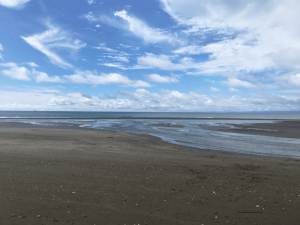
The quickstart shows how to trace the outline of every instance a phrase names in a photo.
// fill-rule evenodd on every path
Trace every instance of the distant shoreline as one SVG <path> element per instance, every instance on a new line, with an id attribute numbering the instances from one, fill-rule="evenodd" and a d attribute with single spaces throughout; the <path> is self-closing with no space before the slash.
<path id="1" fill-rule="evenodd" d="M 18 117 L 16 118 L 12 117 L 8 117 L 6 118 L 0 118 L 0 120 L 15 119 L 15 120 L 36 119 L 40 120 L 42 119 L 46 120 L 55 119 L 82 119 L 95 119 L 99 120 L 106 119 L 112 120 L 110 119 L 137 119 L 162 120 L 208 120 L 280 120 L 284 121 L 295 120 L 300 120 L 300 119 L 274 119 L 254 118 L 197 118 L 177 117 L 73 117 L 56 117 L 58 118 L 52 117 L 30 117 L 22 118 Z"/>

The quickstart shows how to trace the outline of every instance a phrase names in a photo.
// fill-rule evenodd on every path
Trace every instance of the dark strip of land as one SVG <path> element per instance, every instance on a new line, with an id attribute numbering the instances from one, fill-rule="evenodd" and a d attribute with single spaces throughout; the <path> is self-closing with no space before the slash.
<path id="1" fill-rule="evenodd" d="M 10 117 L 12 118 L 6 117 L 8 118 L 0 118 L 0 120 L 6 120 L 10 119 L 19 120 L 27 120 L 31 119 L 38 120 L 43 120 L 60 119 L 58 120 L 66 119 L 85 120 L 89 119 L 88 120 L 94 119 L 96 120 L 109 119 L 107 120 L 116 119 L 130 119 L 134 120 L 141 119 L 146 120 L 144 119 L 155 120 L 275 120 L 283 120 L 281 119 L 266 119 L 262 118 L 258 119 L 250 118 L 251 119 L 239 118 L 200 118 L 174 117 L 83 117 L 73 117 L 75 118 L 70 117 L 64 118 L 65 117 L 58 118 L 52 117 L 54 118 L 47 117 L 41 118 L 43 117 L 35 117 L 37 118 L 30 117 L 26 118 Z M 299 119 L 294 119 L 297 120 Z"/>

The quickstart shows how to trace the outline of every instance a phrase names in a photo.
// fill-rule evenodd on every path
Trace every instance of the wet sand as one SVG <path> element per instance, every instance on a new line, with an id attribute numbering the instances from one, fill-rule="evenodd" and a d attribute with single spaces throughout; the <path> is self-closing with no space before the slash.
<path id="1" fill-rule="evenodd" d="M 234 127 L 232 128 L 227 127 L 229 126 L 224 126 L 221 124 L 218 126 L 199 125 L 200 128 L 210 130 L 220 131 L 225 132 L 238 133 L 256 135 L 260 135 L 276 137 L 292 138 L 296 138 L 299 139 L 300 137 L 300 121 L 296 120 L 280 120 L 282 121 L 277 121 L 273 123 L 264 123 L 242 124 L 227 124 Z"/>
<path id="2" fill-rule="evenodd" d="M 0 224 L 120 224 L 159 224 L 205 224 L 299 224 L 300 190 L 300 164 L 299 160 L 232 154 L 202 150 L 166 143 L 157 138 L 126 133 L 75 129 L 45 129 L 32 126 L 0 124 Z"/>

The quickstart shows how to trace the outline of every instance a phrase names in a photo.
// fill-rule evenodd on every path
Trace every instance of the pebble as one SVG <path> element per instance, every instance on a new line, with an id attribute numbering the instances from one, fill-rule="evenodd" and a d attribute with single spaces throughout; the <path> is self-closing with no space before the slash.
<path id="1" fill-rule="evenodd" d="M 39 218 L 42 216 L 38 215 L 36 216 Z"/>
<path id="2" fill-rule="evenodd" d="M 257 209 L 259 206 L 260 205 L 256 205 Z"/>

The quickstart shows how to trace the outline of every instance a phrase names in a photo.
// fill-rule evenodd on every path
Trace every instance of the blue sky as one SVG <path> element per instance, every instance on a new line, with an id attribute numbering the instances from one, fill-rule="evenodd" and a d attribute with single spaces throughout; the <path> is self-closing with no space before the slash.
<path id="1" fill-rule="evenodd" d="M 237 0 L 226 1 L 214 0 L 151 0 L 147 1 L 129 0 L 74 0 L 70 1 L 16 0 L 0 0 L 0 110 L 67 110 L 102 111 L 300 111 L 300 26 L 300 0 L 255 0 L 251 1 Z"/>

